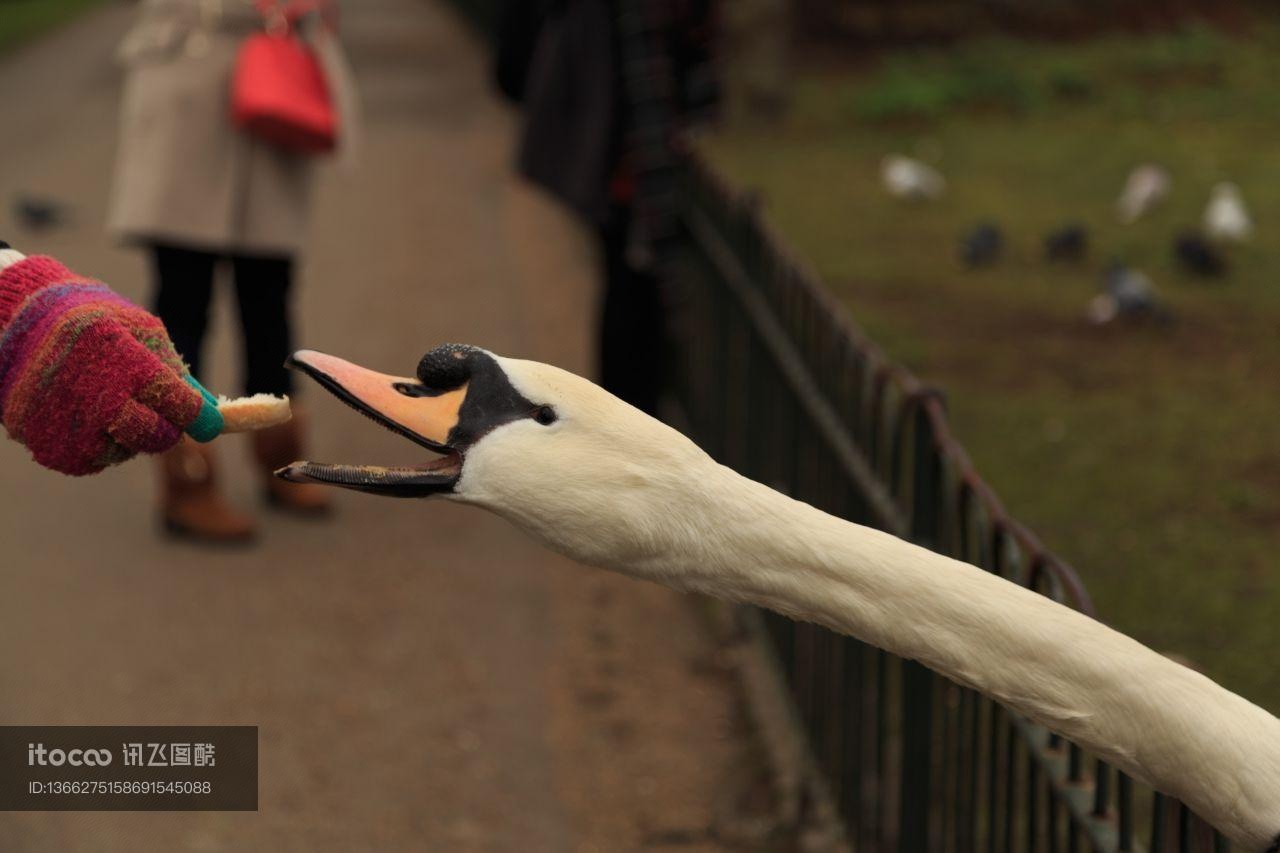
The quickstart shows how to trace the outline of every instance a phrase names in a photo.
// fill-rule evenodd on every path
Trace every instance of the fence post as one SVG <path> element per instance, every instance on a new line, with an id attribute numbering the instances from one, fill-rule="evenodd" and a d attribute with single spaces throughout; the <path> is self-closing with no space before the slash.
<path id="1" fill-rule="evenodd" d="M 913 661 L 905 661 L 902 667 L 902 768 L 899 825 L 899 850 L 908 853 L 933 849 L 932 785 L 934 696 L 935 676 L 925 667 Z M 904 402 L 900 417 L 909 417 L 911 441 L 900 443 L 896 453 L 909 456 L 911 475 L 910 494 L 910 535 L 912 540 L 926 547 L 935 547 L 939 531 L 940 473 L 930 422 L 921 396 Z"/>

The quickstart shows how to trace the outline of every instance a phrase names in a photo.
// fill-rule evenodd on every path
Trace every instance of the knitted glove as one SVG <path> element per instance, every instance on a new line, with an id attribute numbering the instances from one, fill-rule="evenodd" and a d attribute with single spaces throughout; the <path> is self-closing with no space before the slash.
<path id="1" fill-rule="evenodd" d="M 69 475 L 91 475 L 140 453 L 160 453 L 176 444 L 185 430 L 198 440 L 210 441 L 223 429 L 215 398 L 191 377 L 159 320 L 97 282 L 76 275 L 51 257 L 27 257 L 0 270 L 0 418 L 12 438 L 26 445 L 39 464 Z"/>

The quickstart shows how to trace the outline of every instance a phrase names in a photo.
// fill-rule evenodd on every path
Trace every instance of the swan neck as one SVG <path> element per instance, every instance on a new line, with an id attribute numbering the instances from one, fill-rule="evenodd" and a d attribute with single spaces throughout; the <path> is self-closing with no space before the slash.
<path id="1" fill-rule="evenodd" d="M 1280 834 L 1280 720 L 1201 675 L 1089 617 L 998 576 L 870 528 L 839 519 L 722 468 L 702 481 L 704 515 L 691 526 L 701 532 L 686 549 L 694 558 L 677 573 L 694 589 L 815 623 L 925 665 L 962 686 L 969 687 L 1064 736 L 1154 788 L 1178 798 L 1246 849 L 1264 850 Z"/>

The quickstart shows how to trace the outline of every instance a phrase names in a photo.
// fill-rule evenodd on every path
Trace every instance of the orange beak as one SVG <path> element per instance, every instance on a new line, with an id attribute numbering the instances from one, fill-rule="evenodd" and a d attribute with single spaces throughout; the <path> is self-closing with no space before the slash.
<path id="1" fill-rule="evenodd" d="M 391 429 L 436 451 L 449 450 L 449 435 L 458 424 L 461 408 L 467 393 L 467 382 L 455 389 L 440 391 L 428 388 L 416 379 L 378 373 L 333 356 L 311 350 L 302 350 L 293 354 L 287 362 L 288 366 L 301 370 L 349 405 Z"/>

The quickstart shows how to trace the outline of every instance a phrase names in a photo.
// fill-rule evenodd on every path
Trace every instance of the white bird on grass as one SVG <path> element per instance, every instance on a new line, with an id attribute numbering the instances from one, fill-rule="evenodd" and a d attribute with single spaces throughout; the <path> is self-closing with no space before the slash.
<path id="1" fill-rule="evenodd" d="M 447 344 L 424 355 L 413 378 L 384 375 L 318 352 L 298 352 L 289 361 L 352 407 L 421 447 L 419 464 L 395 468 L 298 462 L 277 473 L 289 481 L 324 483 L 381 495 L 407 497 L 436 496 L 484 508 L 511 521 L 546 545 L 576 560 L 673 587 L 766 607 L 796 619 L 812 621 L 922 664 L 1081 745 L 1137 779 L 1179 799 L 1249 852 L 1280 845 L 1280 719 L 1102 623 L 1006 579 L 886 534 L 824 513 L 721 466 L 683 435 L 572 373 L 539 363 L 505 358 L 474 347 Z M 432 541 L 450 533 L 424 525 L 420 550 L 429 555 Z"/>
<path id="2" fill-rule="evenodd" d="M 1170 174 L 1163 167 L 1153 164 L 1145 164 L 1135 168 L 1129 175 L 1117 203 L 1117 210 L 1120 220 L 1127 224 L 1135 222 L 1163 200 L 1169 194 L 1172 184 Z"/>
<path id="3" fill-rule="evenodd" d="M 926 164 L 903 155 L 894 154 L 884 157 L 881 163 L 881 178 L 886 189 L 892 196 L 913 200 L 931 200 L 940 197 L 945 190 L 946 182 L 939 172 Z"/>
<path id="4" fill-rule="evenodd" d="M 1221 182 L 1214 187 L 1203 217 L 1203 226 L 1205 233 L 1210 239 L 1221 242 L 1242 242 L 1250 238 L 1253 232 L 1253 223 L 1244 204 L 1238 188 L 1233 182 Z"/>

